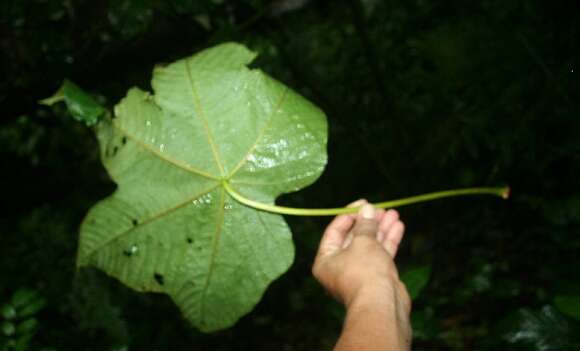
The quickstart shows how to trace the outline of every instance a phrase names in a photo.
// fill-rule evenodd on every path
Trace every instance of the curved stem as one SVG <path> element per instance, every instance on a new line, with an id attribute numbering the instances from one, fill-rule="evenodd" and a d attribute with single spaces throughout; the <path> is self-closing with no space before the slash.
<path id="1" fill-rule="evenodd" d="M 269 212 L 281 214 L 303 216 L 333 216 L 341 214 L 356 213 L 360 207 L 322 208 L 296 208 L 267 204 L 252 200 L 245 197 L 232 188 L 228 182 L 224 181 L 222 184 L 229 195 L 239 202 L 253 208 Z M 390 208 L 403 206 L 416 203 L 434 200 L 442 198 L 469 195 L 493 195 L 508 199 L 510 190 L 508 186 L 502 187 L 489 187 L 469 188 L 449 190 L 430 193 L 394 200 L 376 203 L 372 204 L 378 208 Z"/>

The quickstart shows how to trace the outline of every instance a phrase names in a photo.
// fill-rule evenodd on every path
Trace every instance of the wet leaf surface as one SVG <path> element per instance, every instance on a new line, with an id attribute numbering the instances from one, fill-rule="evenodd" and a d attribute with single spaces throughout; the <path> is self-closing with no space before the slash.
<path id="1" fill-rule="evenodd" d="M 97 127 L 103 163 L 118 187 L 115 193 L 92 208 L 82 225 L 78 264 L 98 267 L 136 290 L 166 293 L 175 301 L 187 319 L 201 330 L 210 331 L 230 326 L 252 309 L 272 281 L 288 269 L 293 260 L 294 249 L 289 228 L 282 216 L 252 209 L 237 202 L 224 189 L 225 183 L 253 199 L 270 204 L 281 194 L 295 191 L 313 182 L 325 167 L 327 129 L 325 116 L 320 110 L 285 86 L 258 70 L 251 70 L 246 67 L 256 55 L 239 44 L 229 43 L 206 50 L 193 56 L 153 70 L 153 94 L 133 87 L 115 109 L 114 118 L 103 120 Z"/>

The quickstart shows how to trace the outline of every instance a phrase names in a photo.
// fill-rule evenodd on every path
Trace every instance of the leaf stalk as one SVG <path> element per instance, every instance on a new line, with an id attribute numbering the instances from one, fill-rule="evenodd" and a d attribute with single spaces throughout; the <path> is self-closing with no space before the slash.
<path id="1" fill-rule="evenodd" d="M 226 180 L 221 183 L 229 195 L 239 202 L 245 205 L 256 209 L 279 214 L 302 216 L 333 216 L 358 212 L 359 207 L 321 208 L 297 208 L 268 204 L 252 200 L 244 196 L 231 187 L 231 186 Z M 373 206 L 384 209 L 404 206 L 417 203 L 435 200 L 443 198 L 474 195 L 492 195 L 501 197 L 507 199 L 510 193 L 510 189 L 507 185 L 502 187 L 482 187 L 455 189 L 428 193 L 409 197 L 395 200 L 373 203 Z"/>

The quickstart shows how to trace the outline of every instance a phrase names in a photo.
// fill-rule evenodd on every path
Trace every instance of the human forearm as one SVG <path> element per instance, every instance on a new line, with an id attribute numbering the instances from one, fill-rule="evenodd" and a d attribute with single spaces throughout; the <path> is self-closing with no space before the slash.
<path id="1" fill-rule="evenodd" d="M 347 314 L 340 338 L 334 351 L 406 351 L 410 349 L 411 330 L 409 320 L 411 302 L 405 286 L 399 279 L 397 269 L 393 260 L 404 232 L 404 224 L 400 221 L 396 211 L 376 210 L 366 203 L 355 217 L 346 215 L 336 217 L 325 230 L 313 267 L 313 275 L 335 298 L 346 306 Z"/>
<path id="2" fill-rule="evenodd" d="M 405 351 L 410 350 L 410 341 L 411 335 L 408 318 L 408 308 L 402 305 L 397 286 L 398 282 L 394 281 L 388 286 L 379 287 L 360 292 L 347 306 L 347 313 L 341 336 L 334 350 L 339 351 Z"/>

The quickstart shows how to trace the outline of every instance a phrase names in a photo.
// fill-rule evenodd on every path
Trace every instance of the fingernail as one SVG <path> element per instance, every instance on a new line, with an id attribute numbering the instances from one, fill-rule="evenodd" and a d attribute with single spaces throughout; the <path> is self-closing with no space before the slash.
<path id="1" fill-rule="evenodd" d="M 363 218 L 368 219 L 374 219 L 375 215 L 375 209 L 372 205 L 368 204 L 366 204 L 360 209 L 360 213 Z"/>

